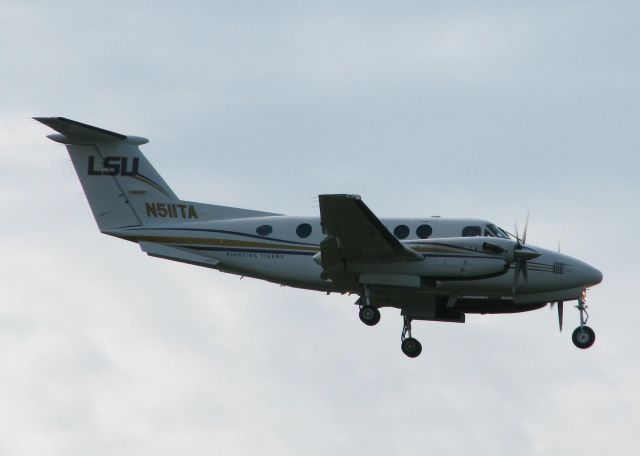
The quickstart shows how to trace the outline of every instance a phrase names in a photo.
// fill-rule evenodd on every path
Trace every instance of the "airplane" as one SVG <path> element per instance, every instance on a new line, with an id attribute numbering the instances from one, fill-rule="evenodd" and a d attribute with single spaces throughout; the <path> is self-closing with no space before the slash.
<path id="1" fill-rule="evenodd" d="M 401 350 L 412 359 L 421 354 L 423 345 L 412 336 L 412 320 L 465 323 L 465 314 L 496 314 L 532 311 L 548 305 L 557 305 L 559 325 L 562 332 L 564 302 L 578 300 L 580 323 L 571 336 L 576 347 L 586 349 L 594 345 L 595 333 L 587 324 L 586 290 L 602 281 L 602 273 L 594 267 L 562 253 L 526 244 L 528 218 L 521 238 L 516 227 L 515 236 L 485 219 L 428 217 L 418 218 L 378 218 L 357 194 L 319 194 L 319 217 L 298 217 L 269 212 L 180 200 L 138 148 L 149 141 L 145 138 L 121 134 L 61 117 L 33 117 L 56 132 L 46 137 L 66 146 L 99 229 L 102 233 L 136 243 L 150 256 L 214 269 L 223 272 L 260 279 L 286 286 L 324 292 L 358 295 L 359 319 L 368 326 L 375 326 L 381 318 L 380 307 L 399 308 L 402 317 Z"/>

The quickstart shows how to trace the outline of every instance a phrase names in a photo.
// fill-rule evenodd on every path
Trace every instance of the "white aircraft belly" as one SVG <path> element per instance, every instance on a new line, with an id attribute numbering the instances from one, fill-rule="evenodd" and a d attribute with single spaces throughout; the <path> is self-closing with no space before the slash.
<path id="1" fill-rule="evenodd" d="M 328 282 L 320 278 L 322 268 L 313 261 L 310 256 L 303 255 L 235 252 L 216 252 L 217 259 L 220 263 L 220 269 L 231 268 L 239 273 L 244 272 L 247 276 L 263 278 L 272 281 L 299 283 L 305 283 L 311 285 L 326 285 Z"/>

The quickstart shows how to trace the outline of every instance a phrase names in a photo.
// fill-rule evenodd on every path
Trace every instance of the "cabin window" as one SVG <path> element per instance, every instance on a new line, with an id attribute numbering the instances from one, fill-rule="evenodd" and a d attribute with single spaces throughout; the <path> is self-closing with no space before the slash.
<path id="1" fill-rule="evenodd" d="M 272 233 L 273 229 L 271 225 L 260 225 L 256 230 L 257 234 L 261 235 L 262 236 L 267 236 Z"/>
<path id="2" fill-rule="evenodd" d="M 409 235 L 410 231 L 407 225 L 399 225 L 395 227 L 394 231 L 394 235 L 399 239 L 405 239 Z"/>
<path id="3" fill-rule="evenodd" d="M 472 237 L 481 236 L 482 234 L 482 230 L 480 226 L 466 226 L 462 231 L 462 236 L 465 237 Z"/>
<path id="4" fill-rule="evenodd" d="M 296 234 L 301 238 L 305 238 L 309 237 L 312 232 L 312 228 L 310 224 L 306 223 L 304 223 L 297 226 L 296 230 Z"/>
<path id="5" fill-rule="evenodd" d="M 429 238 L 432 234 L 433 231 L 431 226 L 426 224 L 421 224 L 416 230 L 416 234 L 420 239 L 424 239 Z"/>

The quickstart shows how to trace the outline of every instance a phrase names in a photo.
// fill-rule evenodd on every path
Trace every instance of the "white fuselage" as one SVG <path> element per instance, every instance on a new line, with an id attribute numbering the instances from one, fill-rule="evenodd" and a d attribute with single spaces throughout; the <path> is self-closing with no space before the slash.
<path id="1" fill-rule="evenodd" d="M 357 294 L 360 320 L 371 327 L 380 320 L 379 307 L 398 307 L 403 315 L 402 350 L 407 356 L 416 357 L 421 353 L 421 344 L 411 336 L 411 320 L 465 322 L 465 313 L 508 313 L 532 310 L 557 301 L 561 328 L 564 301 L 577 300 L 581 323 L 572 336 L 578 348 L 589 348 L 595 340 L 595 334 L 586 324 L 585 289 L 600 282 L 603 276 L 598 270 L 578 260 L 559 253 L 526 245 L 526 223 L 522 241 L 485 220 L 431 217 L 420 219 L 379 219 L 356 194 L 318 194 L 320 217 L 293 217 L 255 210 L 180 200 L 138 147 L 148 142 L 145 138 L 125 135 L 62 117 L 35 117 L 38 121 L 56 131 L 48 138 L 66 146 L 100 232 L 138 243 L 147 255 L 270 281 L 283 285 L 322 291 Z"/>
<path id="2" fill-rule="evenodd" d="M 296 217 L 274 216 L 186 223 L 182 220 L 175 225 L 148 226 L 105 231 L 110 234 L 137 242 L 147 242 L 173 246 L 212 259 L 212 267 L 222 271 L 266 280 L 284 285 L 324 291 L 360 292 L 356 289 L 346 290 L 337 289 L 333 282 L 321 278 L 323 268 L 317 259 L 324 236 L 319 217 Z M 423 254 L 424 260 L 360 265 L 352 263 L 349 268 L 363 277 L 362 284 L 369 276 L 372 285 L 398 285 L 419 288 L 433 293 L 485 297 L 509 297 L 513 295 L 514 271 L 513 262 L 504 260 L 516 242 L 488 221 L 473 219 L 453 219 L 433 217 L 422 219 L 382 218 L 384 225 L 406 245 Z M 518 286 L 515 302 L 529 303 L 576 299 L 583 288 L 601 282 L 601 273 L 587 264 L 563 254 L 535 247 L 540 255 L 527 263 L 528 275 Z M 504 254 L 489 253 L 481 247 L 487 242 L 504 247 Z"/>

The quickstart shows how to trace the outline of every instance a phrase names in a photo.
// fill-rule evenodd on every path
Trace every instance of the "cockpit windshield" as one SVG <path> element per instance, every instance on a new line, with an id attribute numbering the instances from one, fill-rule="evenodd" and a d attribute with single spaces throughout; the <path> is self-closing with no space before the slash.
<path id="1" fill-rule="evenodd" d="M 509 239 L 509 235 L 502 229 L 493 224 L 489 224 L 485 226 L 485 236 L 502 238 L 507 239 Z"/>

